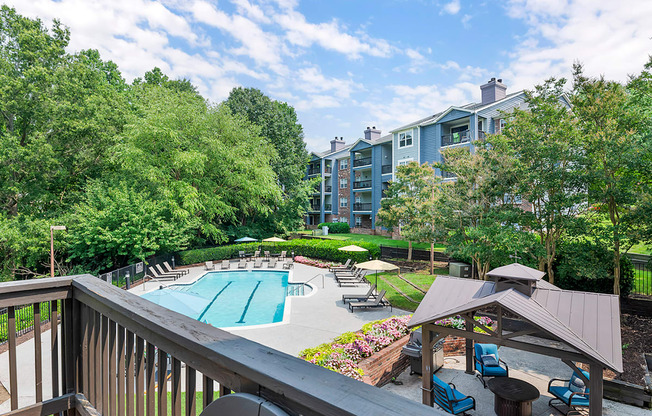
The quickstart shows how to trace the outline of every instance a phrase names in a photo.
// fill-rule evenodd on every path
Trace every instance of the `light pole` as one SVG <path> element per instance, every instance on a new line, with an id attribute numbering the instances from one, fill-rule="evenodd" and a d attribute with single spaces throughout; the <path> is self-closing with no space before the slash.
<path id="1" fill-rule="evenodd" d="M 55 230 L 57 231 L 61 230 L 62 231 L 66 230 L 66 226 L 50 226 L 51 236 L 51 277 L 54 277 L 54 245 L 53 234 Z"/>

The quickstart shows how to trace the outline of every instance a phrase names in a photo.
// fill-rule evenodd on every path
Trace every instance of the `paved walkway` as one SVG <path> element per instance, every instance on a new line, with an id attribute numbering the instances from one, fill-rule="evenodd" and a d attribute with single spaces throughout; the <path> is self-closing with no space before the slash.
<path id="1" fill-rule="evenodd" d="M 533 416 L 560 416 L 559 412 L 548 406 L 548 402 L 552 397 L 547 391 L 548 382 L 552 378 L 569 379 L 571 372 L 570 368 L 558 359 L 502 346 L 499 351 L 501 359 L 508 363 L 510 376 L 526 381 L 537 387 L 540 393 L 540 398 L 533 402 Z M 445 382 L 452 382 L 460 392 L 475 398 L 476 402 L 476 410 L 468 413 L 472 415 L 494 415 L 494 395 L 488 388 L 484 389 L 482 383 L 473 375 L 465 374 L 466 360 L 464 356 L 445 357 L 444 366 L 435 374 Z M 421 403 L 421 376 L 415 374 L 410 376 L 409 368 L 396 379 L 404 384 L 397 385 L 391 383 L 381 388 Z M 603 399 L 603 416 L 649 416 L 652 412 L 644 409 Z"/>

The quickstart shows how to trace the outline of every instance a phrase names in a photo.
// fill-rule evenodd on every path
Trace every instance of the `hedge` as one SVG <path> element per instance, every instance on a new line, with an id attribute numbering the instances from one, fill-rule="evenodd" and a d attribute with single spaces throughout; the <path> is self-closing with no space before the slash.
<path id="1" fill-rule="evenodd" d="M 286 242 L 272 243 L 246 243 L 183 251 L 178 254 L 180 263 L 186 265 L 200 263 L 207 261 L 217 261 L 237 257 L 240 250 L 252 254 L 255 250 L 268 251 L 275 253 L 282 251 L 287 251 L 288 257 L 292 251 L 297 255 L 341 263 L 350 258 L 356 262 L 363 262 L 369 260 L 369 256 L 379 258 L 380 250 L 378 245 L 366 242 L 354 242 L 355 244 L 368 250 L 367 252 L 346 252 L 337 249 L 352 244 L 352 241 L 295 239 Z"/>
<path id="2" fill-rule="evenodd" d="M 329 233 L 334 234 L 343 234 L 350 233 L 350 228 L 349 224 L 342 222 L 324 222 L 326 223 L 321 223 L 317 226 L 320 230 L 323 226 L 327 226 L 329 229 Z"/>

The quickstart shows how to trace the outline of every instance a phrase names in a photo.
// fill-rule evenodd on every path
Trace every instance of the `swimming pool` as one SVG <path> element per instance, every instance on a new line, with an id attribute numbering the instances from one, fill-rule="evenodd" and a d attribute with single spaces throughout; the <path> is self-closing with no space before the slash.
<path id="1" fill-rule="evenodd" d="M 142 297 L 167 308 L 216 327 L 236 327 L 276 323 L 282 321 L 288 292 L 288 271 L 243 270 L 207 273 L 191 284 L 178 284 L 146 293 Z"/>

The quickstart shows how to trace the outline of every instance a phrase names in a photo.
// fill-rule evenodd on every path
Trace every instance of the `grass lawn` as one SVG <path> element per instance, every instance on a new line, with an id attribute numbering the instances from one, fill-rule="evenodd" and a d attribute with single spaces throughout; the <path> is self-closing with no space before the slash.
<path id="1" fill-rule="evenodd" d="M 396 273 L 384 273 L 379 273 L 378 284 L 378 291 L 387 290 L 386 297 L 394 307 L 410 311 L 414 311 L 419 304 L 411 302 L 403 296 L 392 287 L 385 283 L 380 277 L 381 276 L 415 301 L 419 302 L 425 297 L 423 293 L 398 277 Z M 434 280 L 435 275 L 431 275 L 426 272 L 421 272 L 417 273 L 410 273 L 402 274 L 402 276 L 425 291 L 427 291 Z M 435 274 L 448 274 L 448 269 L 435 269 Z M 375 284 L 375 274 L 368 274 L 368 280 Z"/>
<path id="2" fill-rule="evenodd" d="M 408 242 L 404 240 L 394 240 L 385 236 L 375 235 L 357 234 L 352 233 L 348 234 L 330 234 L 324 238 L 349 241 L 353 244 L 356 241 L 368 242 L 379 245 L 403 248 L 408 248 Z M 428 250 L 430 249 L 430 245 L 426 243 L 414 243 L 412 248 Z M 435 244 L 435 251 L 444 251 L 446 245 L 439 244 Z M 299 232 L 303 234 L 311 234 L 311 232 Z"/>
<path id="3" fill-rule="evenodd" d="M 628 251 L 631 253 L 639 254 L 652 255 L 652 248 L 648 245 L 642 244 L 638 244 L 634 246 Z"/>

